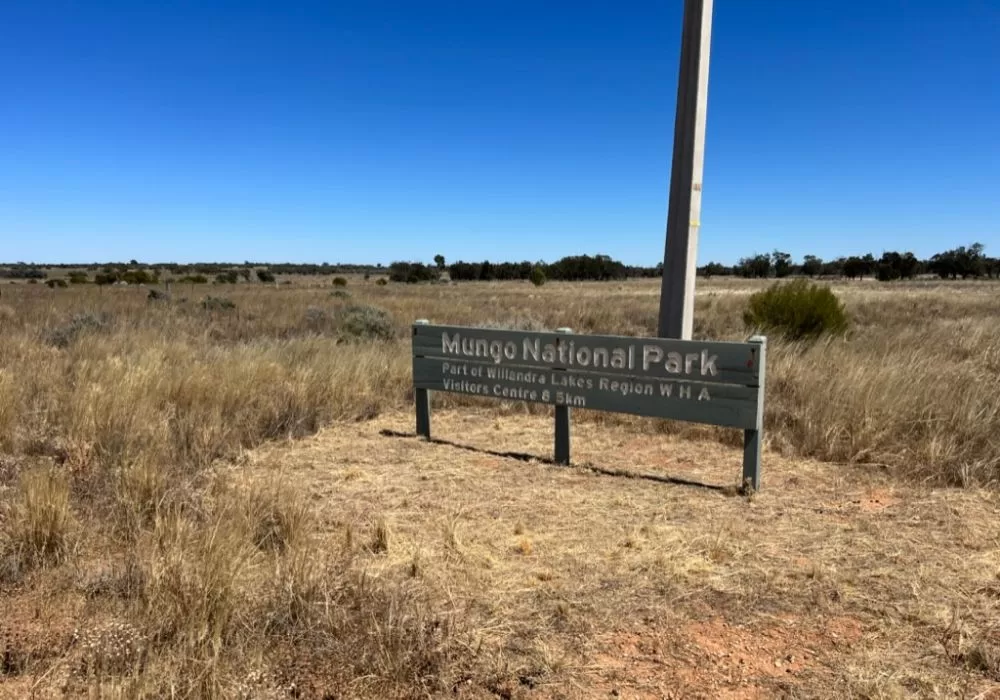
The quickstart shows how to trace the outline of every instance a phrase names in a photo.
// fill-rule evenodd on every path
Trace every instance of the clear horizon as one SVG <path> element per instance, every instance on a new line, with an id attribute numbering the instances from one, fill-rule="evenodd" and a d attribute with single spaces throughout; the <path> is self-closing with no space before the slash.
<path id="1" fill-rule="evenodd" d="M 238 260 L 387 265 L 394 260 L 543 260 L 601 252 L 630 265 L 653 266 L 662 259 L 682 13 L 681 0 L 617 8 L 560 3 L 470 7 L 448 2 L 338 4 L 217 1 L 169 6 L 120 0 L 98 4 L 53 0 L 12 0 L 0 8 L 6 39 L 0 50 L 0 72 L 5 90 L 0 125 L 0 260 L 44 263 L 141 260 L 185 263 Z M 715 0 L 699 265 L 779 250 L 828 258 L 894 250 L 925 258 L 946 249 L 981 241 L 990 255 L 1000 255 L 1000 83 L 1000 6 L 983 0 L 847 2 L 778 0 L 761 5 Z"/>

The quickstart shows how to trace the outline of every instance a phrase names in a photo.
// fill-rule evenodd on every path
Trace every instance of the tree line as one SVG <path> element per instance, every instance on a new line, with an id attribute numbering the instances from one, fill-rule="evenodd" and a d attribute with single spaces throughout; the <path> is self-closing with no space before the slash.
<path id="1" fill-rule="evenodd" d="M 941 279 L 1000 278 L 1000 258 L 985 256 L 985 246 L 979 242 L 938 253 L 925 260 L 918 259 L 912 252 L 889 251 L 876 258 L 871 254 L 842 257 L 827 261 L 813 255 L 805 255 L 800 263 L 796 263 L 788 253 L 778 251 L 741 258 L 735 265 L 729 266 L 712 262 L 697 269 L 700 276 L 735 276 L 747 278 L 782 278 L 791 276 L 828 277 L 855 279 L 873 278 L 882 281 L 913 279 L 922 275 L 935 275 Z"/>
<path id="2" fill-rule="evenodd" d="M 131 284 L 155 284 L 164 279 L 180 282 L 203 283 L 274 282 L 277 275 L 327 275 L 344 274 L 387 275 L 391 281 L 412 283 L 438 280 L 446 275 L 453 281 L 484 281 L 529 280 L 539 285 L 547 280 L 574 281 L 606 281 L 640 277 L 657 278 L 662 276 L 663 266 L 630 266 L 603 254 L 566 256 L 550 264 L 543 261 L 499 262 L 486 260 L 479 262 L 456 261 L 449 265 L 441 254 L 435 256 L 433 265 L 417 262 L 396 261 L 386 268 L 381 265 L 270 263 L 169 263 L 147 264 L 138 262 L 79 265 L 45 265 L 52 269 L 71 269 L 69 283 L 84 283 L 90 281 L 84 270 L 96 271 L 92 280 L 100 285 L 123 282 Z M 974 243 L 938 253 L 922 261 L 911 252 L 884 252 L 878 259 L 872 254 L 845 256 L 826 261 L 815 255 L 805 255 L 801 261 L 795 261 L 790 254 L 780 251 L 741 258 L 733 265 L 711 262 L 696 269 L 699 277 L 734 276 L 748 278 L 781 278 L 796 276 L 859 279 L 871 278 L 884 281 L 913 279 L 922 275 L 934 275 L 942 279 L 1000 278 L 1000 258 L 986 256 L 984 244 Z M 42 281 L 48 276 L 42 265 L 20 262 L 0 266 L 0 278 Z"/>
<path id="3" fill-rule="evenodd" d="M 590 280 L 601 281 L 626 279 L 629 275 L 629 268 L 619 261 L 603 254 L 567 256 L 552 263 L 524 261 L 518 262 L 493 262 L 486 260 L 479 262 L 458 261 L 446 266 L 445 257 L 439 254 L 435 258 L 434 267 L 418 262 L 396 261 L 389 266 L 389 280 L 396 282 L 417 282 L 438 280 L 446 273 L 452 281 L 490 281 L 523 280 L 540 284 L 547 280 L 574 281 Z"/>

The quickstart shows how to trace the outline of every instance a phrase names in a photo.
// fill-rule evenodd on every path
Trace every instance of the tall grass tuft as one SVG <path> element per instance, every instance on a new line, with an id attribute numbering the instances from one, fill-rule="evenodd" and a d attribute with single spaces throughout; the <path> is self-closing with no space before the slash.
<path id="1" fill-rule="evenodd" d="M 8 554 L 13 554 L 23 567 L 42 566 L 61 563 L 71 551 L 77 522 L 70 506 L 70 489 L 66 472 L 52 468 L 34 468 L 21 473 L 9 522 L 4 523 L 3 537 L 0 544 Z"/>

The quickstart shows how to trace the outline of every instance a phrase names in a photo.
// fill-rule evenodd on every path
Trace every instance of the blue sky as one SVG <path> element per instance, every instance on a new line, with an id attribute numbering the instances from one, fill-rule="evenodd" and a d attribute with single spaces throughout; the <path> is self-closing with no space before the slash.
<path id="1" fill-rule="evenodd" d="M 654 264 L 662 258 L 682 12 L 682 0 L 643 3 L 480 1 L 366 2 L 218 0 L 3 0 L 0 11 L 0 261 L 174 260 L 384 262 L 400 259 L 546 259 L 600 251 L 632 264 Z M 923 255 L 979 240 L 1000 255 L 1000 4 L 995 0 L 715 0 L 700 259 L 730 262 L 746 254 L 776 250 L 824 256 L 899 249 Z"/>

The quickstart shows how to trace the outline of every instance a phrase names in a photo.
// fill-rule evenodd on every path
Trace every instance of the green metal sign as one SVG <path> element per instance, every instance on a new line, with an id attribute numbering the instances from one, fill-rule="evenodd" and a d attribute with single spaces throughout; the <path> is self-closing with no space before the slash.
<path id="1" fill-rule="evenodd" d="M 762 428 L 766 339 L 757 336 L 744 343 L 579 335 L 564 332 L 552 333 L 435 326 L 419 320 L 413 327 L 413 376 L 416 398 L 418 434 L 430 438 L 429 391 L 445 391 L 512 401 L 526 401 L 556 405 L 556 462 L 569 463 L 569 408 L 581 408 L 695 422 L 745 430 L 744 483 L 758 490 L 760 483 L 760 445 Z"/>

